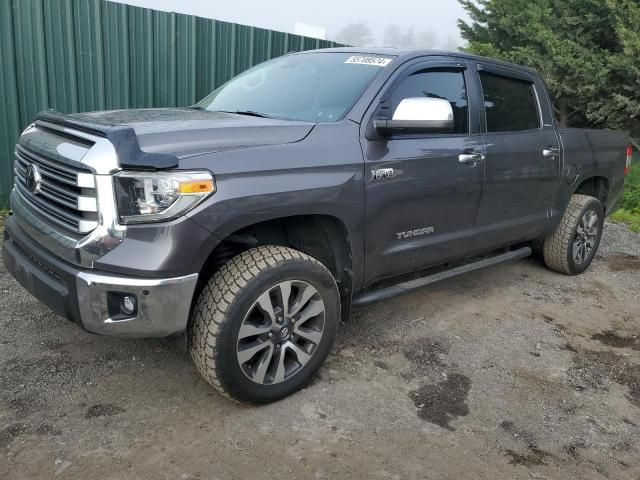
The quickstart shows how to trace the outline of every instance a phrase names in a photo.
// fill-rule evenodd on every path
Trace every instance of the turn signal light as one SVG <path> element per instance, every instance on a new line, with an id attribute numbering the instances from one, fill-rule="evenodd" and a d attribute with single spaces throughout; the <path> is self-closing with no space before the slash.
<path id="1" fill-rule="evenodd" d="M 214 192 L 214 182 L 211 180 L 200 180 L 202 181 L 180 182 L 179 186 L 179 190 L 181 194 L 195 194 L 210 193 Z"/>

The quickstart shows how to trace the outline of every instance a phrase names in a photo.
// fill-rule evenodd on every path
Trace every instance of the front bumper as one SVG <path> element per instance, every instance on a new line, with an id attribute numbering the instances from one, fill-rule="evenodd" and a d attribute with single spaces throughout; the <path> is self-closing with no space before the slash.
<path id="1" fill-rule="evenodd" d="M 9 272 L 32 294 L 56 313 L 73 321 L 90 332 L 109 336 L 132 337 L 158 337 L 172 335 L 186 329 L 190 308 L 198 277 L 197 273 L 189 275 L 162 279 L 114 275 L 93 270 L 82 270 L 57 258 L 34 242 L 17 224 L 14 217 L 6 221 L 3 248 L 3 260 Z M 137 302 L 137 310 L 132 316 L 124 316 L 118 312 L 114 315 L 114 306 L 110 296 L 122 294 L 135 295 Z"/>

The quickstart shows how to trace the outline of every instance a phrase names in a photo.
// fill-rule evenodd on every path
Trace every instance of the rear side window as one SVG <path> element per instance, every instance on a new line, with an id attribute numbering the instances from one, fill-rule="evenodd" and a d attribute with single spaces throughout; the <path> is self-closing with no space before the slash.
<path id="1" fill-rule="evenodd" d="M 450 101 L 454 114 L 455 134 L 466 134 L 469 130 L 467 93 L 463 71 L 437 70 L 430 69 L 418 71 L 410 75 L 399 84 L 393 92 L 391 96 L 392 111 L 394 112 L 402 99 L 416 97 L 426 97 L 444 99 Z"/>
<path id="2" fill-rule="evenodd" d="M 519 131 L 540 128 L 540 119 L 533 83 L 480 71 L 480 76 L 483 90 L 488 132 L 502 132 Z"/>

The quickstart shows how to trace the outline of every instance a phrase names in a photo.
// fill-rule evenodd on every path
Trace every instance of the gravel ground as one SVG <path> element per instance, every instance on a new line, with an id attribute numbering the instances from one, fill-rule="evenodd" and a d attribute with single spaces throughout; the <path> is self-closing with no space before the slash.
<path id="1" fill-rule="evenodd" d="M 0 267 L 0 478 L 203 479 L 343 478 L 388 479 L 630 479 L 640 476 L 640 238 L 621 225 L 607 224 L 599 256 L 587 274 L 572 278 L 549 272 L 533 258 L 451 280 L 416 293 L 355 311 L 351 322 L 342 326 L 337 347 L 311 387 L 281 402 L 263 407 L 239 406 L 219 396 L 200 379 L 190 363 L 182 339 L 126 340 L 93 336 L 51 313 L 30 296 Z"/>

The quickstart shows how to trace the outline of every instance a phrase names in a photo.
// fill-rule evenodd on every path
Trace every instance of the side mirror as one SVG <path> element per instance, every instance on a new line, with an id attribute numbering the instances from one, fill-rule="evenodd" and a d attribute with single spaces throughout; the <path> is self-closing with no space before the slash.
<path id="1" fill-rule="evenodd" d="M 374 127 L 381 136 L 388 136 L 393 134 L 412 133 L 450 133 L 454 131 L 454 116 L 452 107 L 449 101 L 443 99 L 423 97 L 404 98 L 399 104 L 395 111 L 391 120 L 387 119 L 374 119 Z"/>

